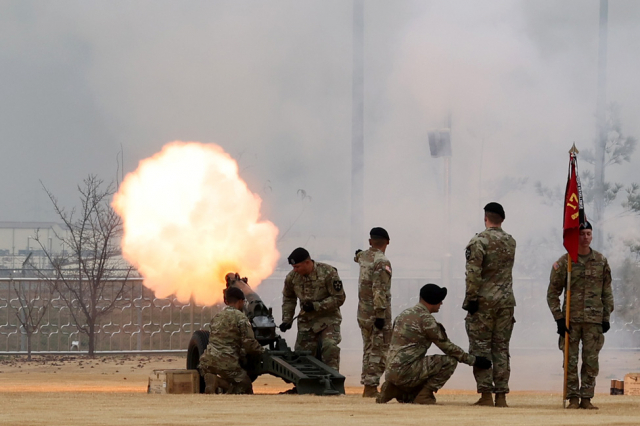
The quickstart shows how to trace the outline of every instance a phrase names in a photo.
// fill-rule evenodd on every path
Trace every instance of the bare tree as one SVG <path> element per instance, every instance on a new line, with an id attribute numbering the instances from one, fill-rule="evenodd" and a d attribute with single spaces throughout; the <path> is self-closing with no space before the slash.
<path id="1" fill-rule="evenodd" d="M 55 236 L 62 242 L 64 248 L 60 254 L 54 254 L 37 232 L 35 238 L 51 265 L 52 273 L 37 269 L 40 276 L 51 282 L 68 308 L 79 332 L 87 336 L 89 356 L 93 356 L 96 348 L 96 338 L 101 318 L 111 312 L 115 307 L 123 292 L 133 268 L 121 258 L 120 241 L 123 231 L 122 220 L 110 205 L 111 198 L 114 193 L 114 184 L 104 185 L 102 180 L 93 175 L 89 175 L 78 188 L 80 196 L 80 209 L 73 208 L 69 211 L 62 206 L 52 192 L 42 185 L 52 203 L 54 210 L 65 226 L 65 234 Z"/>
<path id="2" fill-rule="evenodd" d="M 32 343 L 32 337 L 38 330 L 46 314 L 47 310 L 50 305 L 53 292 L 53 286 L 46 284 L 43 286 L 41 282 L 14 280 L 12 278 L 11 283 L 17 297 L 18 305 L 16 315 L 22 330 L 26 336 L 27 342 L 27 360 L 31 361 Z"/>
<path id="3" fill-rule="evenodd" d="M 603 169 L 612 166 L 621 166 L 625 163 L 630 163 L 632 155 L 636 149 L 638 140 L 634 137 L 624 135 L 621 122 L 619 105 L 613 103 L 608 106 L 606 124 L 608 129 L 607 138 L 604 142 L 603 149 L 604 154 Z M 601 206 L 602 212 L 615 201 L 624 187 L 622 183 L 603 181 L 598 186 L 593 169 L 580 168 L 580 176 L 585 204 L 591 206 L 594 212 L 596 201 Z M 539 181 L 534 183 L 535 191 L 544 199 L 544 203 L 549 205 L 562 204 L 564 195 L 564 186 L 558 186 L 553 188 L 545 186 Z M 627 189 L 628 199 L 621 204 L 625 209 L 635 212 L 635 207 L 640 206 L 637 202 L 638 187 L 636 183 L 631 183 Z M 579 158 L 589 164 L 594 165 L 597 161 L 595 154 L 589 149 L 581 149 Z M 587 214 L 589 220 L 596 220 L 595 215 Z"/>
<path id="4" fill-rule="evenodd" d="M 623 134 L 620 116 L 620 107 L 615 102 L 608 106 L 606 113 L 606 119 L 599 120 L 599 135 L 596 141 L 595 153 L 590 150 L 582 150 L 582 159 L 594 165 L 594 173 L 589 176 L 590 180 L 585 192 L 590 195 L 593 206 L 594 229 L 602 228 L 602 222 L 605 218 L 605 209 L 616 197 L 624 185 L 618 183 L 612 183 L 605 181 L 605 171 L 608 166 L 619 165 L 630 162 L 631 157 L 637 146 L 637 138 Z M 598 250 L 602 250 L 603 232 L 594 232 L 594 245 Z"/>

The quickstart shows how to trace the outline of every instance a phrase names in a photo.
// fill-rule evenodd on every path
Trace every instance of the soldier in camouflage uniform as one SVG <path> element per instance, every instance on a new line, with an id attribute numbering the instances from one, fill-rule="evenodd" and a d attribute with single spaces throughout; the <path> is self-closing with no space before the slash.
<path id="1" fill-rule="evenodd" d="M 438 312 L 448 290 L 431 283 L 421 287 L 419 303 L 413 307 L 405 310 L 395 319 L 392 338 L 388 353 L 385 374 L 385 381 L 376 402 L 385 403 L 394 398 L 401 402 L 420 404 L 436 404 L 435 393 L 442 387 L 455 371 L 458 361 L 482 369 L 491 368 L 491 362 L 485 357 L 469 355 L 449 340 L 443 326 L 436 321 L 432 314 Z M 446 354 L 425 356 L 432 343 L 433 343 Z"/>
<path id="2" fill-rule="evenodd" d="M 251 380 L 247 373 L 240 365 L 240 359 L 247 355 L 263 353 L 264 349 L 256 339 L 248 319 L 243 312 L 245 298 L 243 292 L 238 288 L 233 287 L 225 290 L 225 302 L 228 306 L 213 317 L 209 325 L 210 331 L 209 342 L 205 351 L 201 356 L 198 368 L 205 379 L 206 386 L 205 393 L 218 393 L 220 388 L 226 394 L 252 394 L 253 392 Z"/>
<path id="3" fill-rule="evenodd" d="M 572 262 L 571 281 L 571 295 L 569 337 L 569 351 L 567 397 L 570 402 L 568 408 L 598 409 L 590 403 L 593 397 L 599 368 L 599 353 L 604 343 L 604 335 L 610 328 L 610 316 L 614 308 L 611 272 L 607 259 L 600 253 L 590 248 L 592 237 L 592 226 L 587 221 L 580 229 L 578 252 L 578 262 Z M 561 311 L 559 298 L 567 286 L 567 254 L 553 264 L 547 296 L 547 301 L 557 325 L 557 331 L 560 336 L 559 348 L 564 351 L 566 324 L 566 295 Z M 577 368 L 580 342 L 582 342 L 582 364 L 579 383 Z"/>
<path id="4" fill-rule="evenodd" d="M 298 298 L 300 300 L 301 310 L 297 322 L 298 333 L 295 345 L 295 350 L 311 351 L 312 355 L 317 353 L 319 344 L 321 347 L 320 361 L 339 371 L 340 357 L 340 349 L 338 345 L 341 341 L 340 326 L 342 319 L 340 309 L 345 300 L 343 285 L 336 269 L 328 264 L 313 261 L 310 257 L 308 251 L 303 248 L 296 248 L 287 259 L 294 269 L 286 276 L 283 290 L 282 319 L 280 330 L 284 332 L 291 328 Z"/>
<path id="5" fill-rule="evenodd" d="M 377 397 L 378 393 L 377 388 L 385 368 L 386 354 L 391 338 L 392 331 L 391 310 L 391 294 L 390 290 L 392 272 L 391 265 L 385 254 L 386 248 L 389 243 L 389 235 L 385 229 L 378 227 L 371 229 L 369 242 L 371 247 L 364 251 L 358 250 L 354 260 L 360 265 L 359 288 L 359 299 L 357 319 L 361 331 L 363 342 L 363 354 L 361 382 L 364 386 L 363 397 Z"/>
<path id="6" fill-rule="evenodd" d="M 465 319 L 466 330 L 469 340 L 469 352 L 474 355 L 484 356 L 492 360 L 494 368 L 486 370 L 474 368 L 473 372 L 477 385 L 477 392 L 482 395 L 475 405 L 494 406 L 492 393 L 496 394 L 495 407 L 507 407 L 506 395 L 509 391 L 510 363 L 509 345 L 515 320 L 514 315 L 515 300 L 513 291 L 512 270 L 514 262 L 516 243 L 512 236 L 502 230 L 501 225 L 505 218 L 504 209 L 500 204 L 493 202 L 486 205 L 484 218 L 486 229 L 472 238 L 466 248 L 466 291 L 463 307 L 468 313 Z"/>

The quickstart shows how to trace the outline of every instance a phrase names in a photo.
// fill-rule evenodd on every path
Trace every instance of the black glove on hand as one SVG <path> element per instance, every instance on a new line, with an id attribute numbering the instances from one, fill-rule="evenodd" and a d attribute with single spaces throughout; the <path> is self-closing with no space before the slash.
<path id="1" fill-rule="evenodd" d="M 472 315 L 476 313 L 479 309 L 479 301 L 477 300 L 472 300 L 474 301 L 469 301 L 467 304 L 466 311 L 467 309 L 468 313 Z"/>
<path id="2" fill-rule="evenodd" d="M 312 301 L 307 301 L 302 304 L 301 307 L 305 312 L 313 312 L 315 309 Z"/>
<path id="3" fill-rule="evenodd" d="M 291 329 L 292 325 L 292 322 L 283 322 L 279 327 L 279 328 L 281 332 L 285 332 L 290 329 Z"/>
<path id="4" fill-rule="evenodd" d="M 374 326 L 379 330 L 382 330 L 385 324 L 385 319 L 383 318 L 376 318 L 374 322 Z"/>
<path id="5" fill-rule="evenodd" d="M 364 250 L 358 249 L 355 251 L 355 256 L 356 256 L 361 252 Z"/>
<path id="6" fill-rule="evenodd" d="M 478 368 L 481 369 L 487 369 L 491 368 L 492 364 L 490 360 L 485 357 L 480 356 L 476 356 L 475 362 L 474 362 L 473 366 Z"/>
<path id="7" fill-rule="evenodd" d="M 603 333 L 606 333 L 610 328 L 610 322 L 606 321 L 603 321 L 602 323 Z"/>
<path id="8" fill-rule="evenodd" d="M 561 319 L 556 320 L 557 326 L 557 333 L 562 337 L 564 337 L 566 332 L 570 332 L 570 326 L 568 330 L 566 327 L 566 322 L 565 318 L 561 318 Z"/>

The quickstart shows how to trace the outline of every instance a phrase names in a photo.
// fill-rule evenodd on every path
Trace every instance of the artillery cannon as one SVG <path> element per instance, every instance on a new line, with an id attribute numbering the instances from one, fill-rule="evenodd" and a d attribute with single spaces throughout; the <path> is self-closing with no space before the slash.
<path id="1" fill-rule="evenodd" d="M 298 394 L 332 395 L 345 394 L 344 385 L 345 378 L 336 370 L 321 362 L 308 351 L 292 351 L 288 346 L 284 338 L 276 334 L 276 325 L 271 308 L 267 308 L 258 295 L 248 284 L 246 278 L 242 278 L 236 273 L 230 273 L 225 277 L 227 288 L 236 287 L 242 290 L 246 299 L 244 311 L 252 326 L 256 338 L 261 345 L 266 346 L 264 353 L 260 355 L 248 356 L 246 362 L 241 365 L 246 370 L 252 381 L 262 374 L 270 374 L 294 385 Z M 209 339 L 209 330 L 197 330 L 193 334 L 189 343 L 187 357 L 187 369 L 197 369 L 201 355 L 206 349 Z M 204 378 L 200 376 L 200 390 L 205 391 Z"/>

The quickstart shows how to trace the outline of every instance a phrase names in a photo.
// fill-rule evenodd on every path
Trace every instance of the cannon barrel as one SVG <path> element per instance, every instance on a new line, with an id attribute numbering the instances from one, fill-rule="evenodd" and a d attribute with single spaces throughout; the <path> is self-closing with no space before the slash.
<path id="1" fill-rule="evenodd" d="M 270 344 L 276 341 L 277 337 L 276 332 L 276 324 L 272 314 L 272 309 L 267 307 L 256 292 L 249 286 L 246 278 L 240 278 L 238 274 L 228 274 L 226 278 L 227 288 L 234 287 L 239 288 L 244 293 L 246 301 L 245 303 L 244 312 L 251 324 L 256 338 L 262 345 Z"/>

